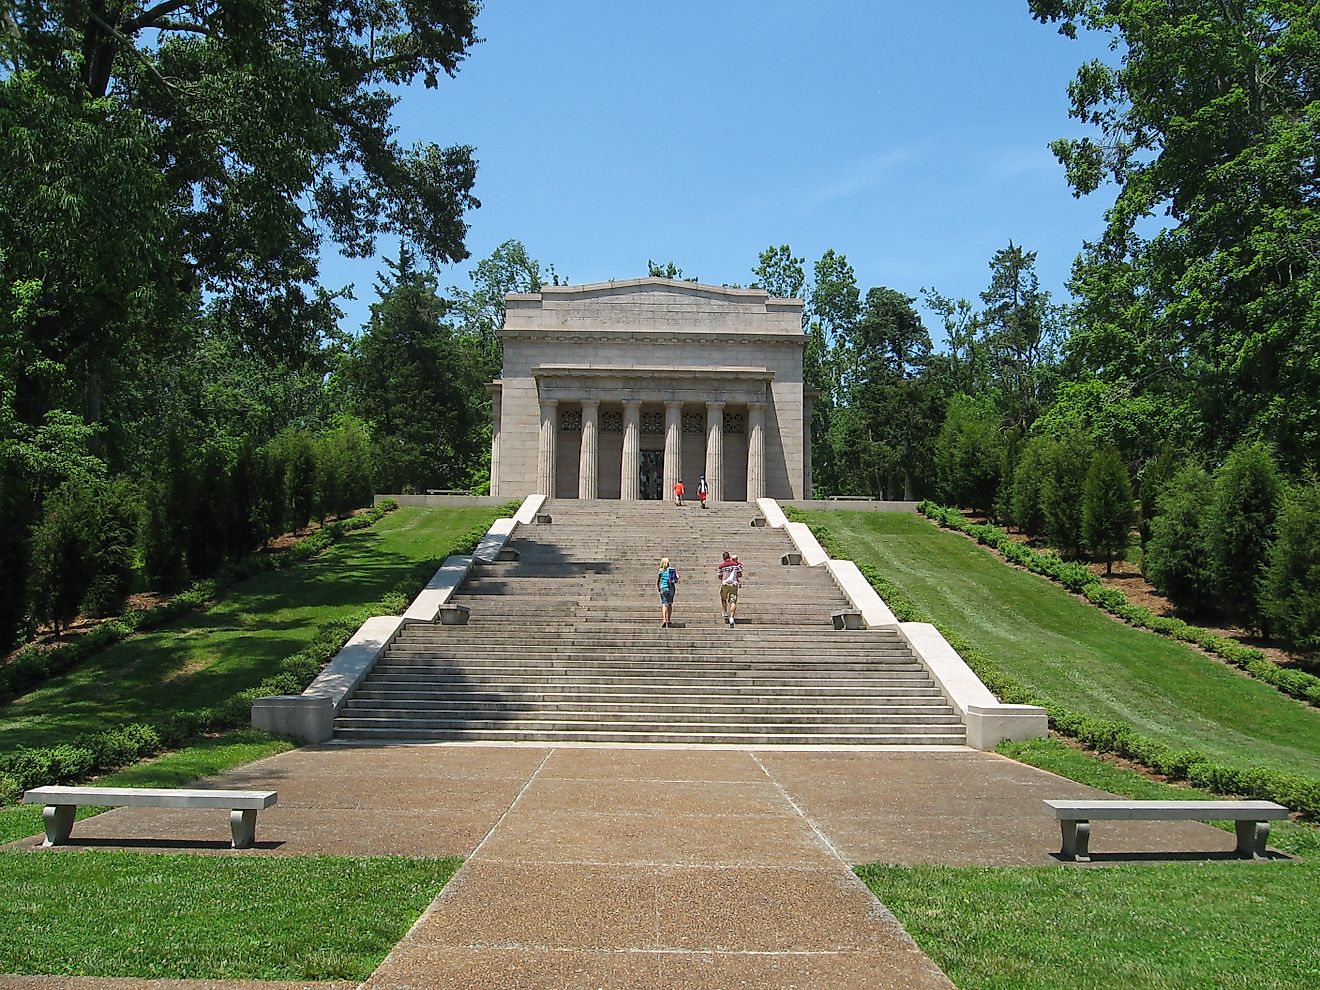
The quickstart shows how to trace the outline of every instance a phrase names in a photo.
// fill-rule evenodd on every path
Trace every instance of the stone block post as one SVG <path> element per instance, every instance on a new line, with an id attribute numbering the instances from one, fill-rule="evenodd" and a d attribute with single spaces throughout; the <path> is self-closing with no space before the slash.
<path id="1" fill-rule="evenodd" d="M 598 450 L 597 429 L 599 400 L 585 399 L 581 403 L 581 414 L 582 422 L 579 471 L 578 499 L 596 499 L 598 495 Z"/>
<path id="2" fill-rule="evenodd" d="M 681 477 L 681 447 L 682 401 L 665 401 L 665 440 L 663 470 L 663 498 L 667 499 L 672 497 L 673 487 Z"/>
<path id="3" fill-rule="evenodd" d="M 709 491 L 708 497 L 711 502 L 717 502 L 723 499 L 722 478 L 723 450 L 723 414 L 724 402 L 708 401 L 706 405 L 707 419 L 707 429 L 705 459 L 705 475 Z"/>
<path id="4" fill-rule="evenodd" d="M 621 499 L 633 501 L 640 499 L 640 416 L 641 402 L 637 400 L 625 400 L 623 404 L 623 447 L 621 477 Z"/>
<path id="5" fill-rule="evenodd" d="M 747 501 L 752 502 L 765 496 L 765 414 L 766 404 L 762 402 L 748 403 L 749 421 L 748 464 L 747 469 Z"/>
<path id="6" fill-rule="evenodd" d="M 542 399 L 540 403 L 540 426 L 538 456 L 538 491 L 548 499 L 555 498 L 556 480 L 556 445 L 558 433 L 558 401 L 554 399 Z"/>

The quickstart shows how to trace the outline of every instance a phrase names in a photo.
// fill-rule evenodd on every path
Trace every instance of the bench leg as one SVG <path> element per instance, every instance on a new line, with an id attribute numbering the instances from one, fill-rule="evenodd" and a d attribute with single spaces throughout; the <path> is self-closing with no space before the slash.
<path id="1" fill-rule="evenodd" d="M 1085 863 L 1090 862 L 1089 851 L 1090 821 L 1078 821 L 1062 819 L 1060 823 L 1062 839 L 1061 857 L 1067 860 Z"/>
<path id="2" fill-rule="evenodd" d="M 50 846 L 62 844 L 68 841 L 75 821 L 76 805 L 48 805 L 42 810 L 46 836 L 43 846 Z"/>
<path id="3" fill-rule="evenodd" d="M 255 826 L 257 813 L 256 809 L 240 810 L 231 810 L 230 819 L 232 838 L 232 846 L 239 849 L 251 847 L 255 839 Z"/>
<path id="4" fill-rule="evenodd" d="M 1267 859 L 1266 850 L 1270 826 L 1269 821 L 1235 821 L 1237 841 L 1236 853 L 1244 858 L 1263 860 Z"/>

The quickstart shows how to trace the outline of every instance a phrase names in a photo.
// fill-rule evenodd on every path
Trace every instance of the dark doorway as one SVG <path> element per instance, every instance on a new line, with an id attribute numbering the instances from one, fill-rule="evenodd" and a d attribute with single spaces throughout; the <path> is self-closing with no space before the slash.
<path id="1" fill-rule="evenodd" d="M 644 500 L 660 500 L 664 498 L 663 485 L 663 472 L 664 452 L 660 450 L 640 450 L 639 480 L 640 498 Z"/>

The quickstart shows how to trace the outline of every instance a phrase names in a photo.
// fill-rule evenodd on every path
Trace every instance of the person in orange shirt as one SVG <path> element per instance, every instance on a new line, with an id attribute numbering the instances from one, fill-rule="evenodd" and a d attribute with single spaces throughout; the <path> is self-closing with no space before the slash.
<path id="1" fill-rule="evenodd" d="M 674 485 L 673 490 L 677 506 L 682 506 L 685 489 L 683 482 L 679 479 Z"/>

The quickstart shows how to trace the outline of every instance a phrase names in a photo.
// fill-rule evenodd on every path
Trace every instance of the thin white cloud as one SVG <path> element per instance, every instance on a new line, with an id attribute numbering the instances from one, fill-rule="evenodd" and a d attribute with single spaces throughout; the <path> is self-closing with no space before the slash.
<path id="1" fill-rule="evenodd" d="M 802 199 L 802 203 L 813 210 L 860 195 L 884 184 L 899 167 L 916 156 L 911 148 L 896 148 L 877 153 L 848 163 L 815 188 L 807 191 Z"/>
<path id="2" fill-rule="evenodd" d="M 1028 177 L 1052 174 L 1062 177 L 1062 169 L 1049 147 L 1043 145 L 1000 149 L 989 156 L 986 165 L 988 177 L 997 182 L 1005 182 Z"/>

